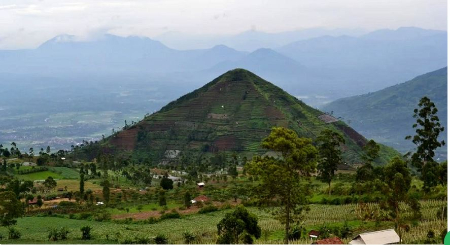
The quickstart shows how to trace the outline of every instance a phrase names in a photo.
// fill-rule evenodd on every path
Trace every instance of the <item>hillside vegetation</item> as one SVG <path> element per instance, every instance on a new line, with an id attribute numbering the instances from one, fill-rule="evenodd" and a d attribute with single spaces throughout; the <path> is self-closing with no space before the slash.
<path id="1" fill-rule="evenodd" d="M 272 84 L 250 72 L 242 69 L 236 69 L 226 73 L 200 88 L 170 103 L 158 112 L 148 116 L 136 124 L 125 126 L 123 130 L 100 142 L 101 146 L 96 144 L 83 149 L 90 157 L 96 157 L 100 148 L 126 152 L 140 159 L 148 159 L 152 162 L 167 161 L 177 161 L 180 157 L 195 154 L 207 157 L 219 152 L 234 153 L 251 158 L 254 153 L 262 153 L 266 152 L 260 147 L 260 141 L 269 134 L 272 127 L 280 126 L 292 129 L 300 136 L 315 139 L 322 130 L 329 129 L 340 132 L 344 135 L 346 143 L 343 147 L 344 157 L 347 163 L 359 163 L 362 152 L 361 147 L 365 145 L 366 139 L 343 122 L 336 120 L 330 122 L 321 117 L 325 114 L 311 107 Z M 387 147 L 383 147 L 380 159 L 387 159 L 398 153 Z"/>
<path id="2" fill-rule="evenodd" d="M 412 126 L 415 122 L 413 115 L 419 101 L 423 96 L 427 96 L 435 103 L 438 110 L 438 115 L 441 123 L 445 128 L 447 124 L 447 67 L 419 76 L 407 82 L 400 84 L 372 93 L 337 100 L 323 107 L 323 110 L 327 112 L 333 112 L 335 116 L 341 117 L 360 133 L 366 137 L 390 146 L 402 152 L 410 151 L 414 146 L 411 142 L 404 139 L 406 135 L 414 135 L 415 132 Z M 446 147 L 438 150 L 438 157 L 445 159 L 447 154 Z M 441 138 L 447 141 L 446 130 Z"/>

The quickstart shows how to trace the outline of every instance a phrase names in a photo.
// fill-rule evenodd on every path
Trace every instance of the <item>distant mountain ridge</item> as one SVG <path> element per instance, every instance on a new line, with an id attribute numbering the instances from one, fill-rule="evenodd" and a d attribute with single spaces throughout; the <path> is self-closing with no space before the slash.
<path id="1" fill-rule="evenodd" d="M 350 125 L 366 137 L 395 148 L 401 152 L 407 152 L 415 147 L 411 142 L 404 139 L 406 135 L 414 135 L 415 132 L 412 126 L 415 121 L 413 115 L 419 101 L 423 96 L 427 96 L 436 104 L 441 124 L 445 129 L 441 136 L 447 143 L 447 136 L 448 132 L 447 123 L 447 67 L 419 76 L 409 81 L 386 88 L 376 92 L 337 100 L 323 107 L 324 111 L 331 112 L 338 117 L 342 117 L 344 121 L 350 121 Z M 445 159 L 447 152 L 446 147 L 442 147 L 439 151 L 440 159 Z"/>
<path id="2" fill-rule="evenodd" d="M 315 106 L 319 106 L 336 99 L 378 90 L 412 78 L 423 73 L 443 67 L 447 65 L 447 32 L 408 27 L 395 30 L 380 30 L 362 35 L 339 35 L 353 32 L 325 30 L 311 30 L 307 32 L 288 32 L 281 34 L 270 34 L 251 31 L 242 34 L 237 40 L 242 40 L 258 48 L 266 36 L 278 40 L 283 40 L 291 43 L 278 48 L 260 48 L 250 52 L 243 52 L 218 43 L 206 49 L 178 50 L 170 48 L 161 42 L 145 37 L 121 37 L 108 34 L 91 40 L 82 40 L 75 36 L 61 35 L 46 42 L 36 49 L 26 50 L 0 50 L 0 73 L 13 73 L 33 76 L 74 77 L 112 75 L 125 78 L 131 74 L 160 76 L 162 80 L 182 80 L 186 77 L 206 78 L 211 79 L 230 69 L 244 68 L 262 75 L 284 89 Z M 301 40 L 291 42 L 295 37 Z M 194 81 L 199 85 L 201 79 Z"/>
<path id="3" fill-rule="evenodd" d="M 343 36 L 334 37 L 330 36 L 324 36 L 292 43 L 275 50 L 278 52 L 308 66 L 312 70 L 330 76 L 341 86 L 365 92 L 378 90 L 412 78 L 418 75 L 447 66 L 447 32 L 430 30 L 425 30 L 418 28 L 400 28 L 396 30 L 379 30 L 359 37 Z"/>

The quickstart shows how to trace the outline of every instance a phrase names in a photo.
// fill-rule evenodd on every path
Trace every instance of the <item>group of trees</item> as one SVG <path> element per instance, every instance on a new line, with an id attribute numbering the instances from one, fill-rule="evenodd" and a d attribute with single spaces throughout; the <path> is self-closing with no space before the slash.
<path id="1" fill-rule="evenodd" d="M 317 170 L 319 179 L 327 183 L 331 195 L 331 183 L 338 166 L 342 162 L 340 146 L 345 143 L 344 138 L 338 133 L 329 129 L 322 131 L 316 140 L 316 148 L 310 139 L 304 138 L 299 138 L 295 132 L 285 128 L 275 127 L 267 138 L 262 141 L 262 148 L 280 153 L 278 157 L 256 156 L 248 167 L 248 171 L 251 175 L 258 176 L 260 182 L 256 191 L 259 201 L 268 206 L 272 206 L 278 208 L 274 213 L 285 226 L 285 244 L 288 240 L 292 223 L 303 219 L 302 211 L 307 210 L 306 204 L 308 203 L 306 196 L 310 193 L 306 179 Z M 381 200 L 380 207 L 386 210 L 400 236 L 401 232 L 399 228 L 408 218 L 415 219 L 420 218 L 420 205 L 417 199 L 409 193 L 412 179 L 410 170 L 407 165 L 408 160 L 421 173 L 420 177 L 424 181 L 423 190 L 428 191 L 439 183 L 446 183 L 446 164 L 438 164 L 434 159 L 434 151 L 446 142 L 438 140 L 439 134 L 445 129 L 440 125 L 436 106 L 425 96 L 419 103 L 419 109 L 414 109 L 414 117 L 418 122 L 412 126 L 416 129 L 416 135 L 405 137 L 412 140 L 417 146 L 417 151 L 413 153 L 410 159 L 403 159 L 399 157 L 393 158 L 385 168 L 374 168 L 372 164 L 378 156 L 380 148 L 373 140 L 368 141 L 364 148 L 365 155 L 363 156 L 364 164 L 357 172 L 357 181 L 373 180 L 374 176 L 378 176 L 380 179 L 378 188 L 385 194 L 385 198 Z M 400 205 L 403 201 L 414 211 L 412 217 L 405 217 L 400 214 Z"/>

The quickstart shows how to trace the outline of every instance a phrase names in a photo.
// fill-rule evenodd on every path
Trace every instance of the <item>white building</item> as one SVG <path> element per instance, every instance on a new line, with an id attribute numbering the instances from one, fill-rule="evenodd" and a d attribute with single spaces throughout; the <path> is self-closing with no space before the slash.
<path id="1" fill-rule="evenodd" d="M 398 234 L 396 233 L 394 229 L 390 229 L 386 230 L 381 230 L 379 231 L 362 233 L 355 237 L 349 244 L 395 244 L 400 243 L 400 238 Z"/>

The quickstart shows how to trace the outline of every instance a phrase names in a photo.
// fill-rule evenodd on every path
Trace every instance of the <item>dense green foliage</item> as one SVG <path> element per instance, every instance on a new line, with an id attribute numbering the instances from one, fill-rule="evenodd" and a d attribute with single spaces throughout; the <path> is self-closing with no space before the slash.
<path id="1" fill-rule="evenodd" d="M 217 241 L 218 244 L 238 244 L 242 243 L 247 244 L 252 244 L 254 239 L 254 238 L 258 239 L 261 235 L 261 229 L 258 225 L 257 217 L 249 212 L 243 207 L 239 205 L 233 212 L 226 214 L 224 218 L 217 224 L 218 233 L 219 237 Z"/>
<path id="2" fill-rule="evenodd" d="M 303 177 L 308 176 L 316 170 L 318 150 L 312 145 L 311 139 L 299 138 L 295 132 L 284 128 L 279 127 L 273 129 L 269 136 L 263 140 L 262 145 L 265 148 L 281 154 L 279 157 L 264 157 L 256 156 L 250 164 L 248 172 L 253 175 L 259 177 L 261 182 L 257 187 L 257 192 L 261 202 L 271 203 L 278 202 L 277 209 L 274 213 L 285 226 L 285 238 L 284 242 L 288 244 L 289 235 L 291 231 L 291 223 L 302 220 L 302 212 L 304 209 L 304 205 L 308 203 L 306 197 L 308 194 L 307 185 L 302 185 L 301 181 Z"/>
<path id="3" fill-rule="evenodd" d="M 436 186 L 439 182 L 439 168 L 438 163 L 434 160 L 436 148 L 444 146 L 446 142 L 438 140 L 440 133 L 444 131 L 444 127 L 441 126 L 439 119 L 437 115 L 438 110 L 433 102 L 428 97 L 423 97 L 418 104 L 419 108 L 414 109 L 414 117 L 418 122 L 412 125 L 416 130 L 416 134 L 413 136 L 407 136 L 406 139 L 412 139 L 412 141 L 417 147 L 416 151 L 412 154 L 411 159 L 413 166 L 415 166 L 421 174 L 422 180 L 424 180 L 424 189 L 428 190 L 432 187 Z"/>
<path id="4" fill-rule="evenodd" d="M 319 136 L 316 140 L 318 143 L 319 159 L 317 167 L 319 179 L 329 184 L 329 193 L 331 196 L 331 182 L 338 168 L 338 165 L 343 163 L 342 162 L 340 146 L 345 143 L 344 138 L 339 133 L 328 130 L 323 130 Z"/>
<path id="5" fill-rule="evenodd" d="M 0 225 L 3 226 L 7 226 L 14 225 L 16 222 L 15 218 L 22 216 L 24 212 L 22 204 L 16 197 L 15 193 L 14 193 L 10 191 L 3 191 L 5 192 L 0 192 Z"/>

